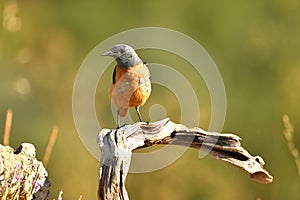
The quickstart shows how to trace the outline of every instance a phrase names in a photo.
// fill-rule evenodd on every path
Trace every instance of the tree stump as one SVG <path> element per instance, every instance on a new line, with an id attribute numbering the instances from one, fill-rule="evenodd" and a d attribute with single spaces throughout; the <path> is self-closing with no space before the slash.
<path id="1" fill-rule="evenodd" d="M 30 199 L 39 200 L 45 200 L 49 199 L 49 194 L 50 182 L 48 179 L 48 174 L 42 163 L 36 159 L 36 152 L 35 147 L 31 144 L 27 143 L 23 143 L 15 150 L 8 146 L 0 145 L 0 199 L 11 200 L 9 199 L 32 200 Z"/>
<path id="2" fill-rule="evenodd" d="M 181 124 L 174 123 L 167 118 L 153 123 L 143 123 L 139 122 L 131 125 L 125 125 L 117 130 L 102 129 L 98 135 L 97 140 L 101 150 L 101 160 L 98 190 L 98 198 L 101 200 L 128 200 L 129 198 L 125 186 L 125 182 L 131 160 L 132 151 L 136 149 L 152 146 L 158 144 L 167 144 L 185 146 L 202 150 L 208 153 L 215 158 L 229 163 L 244 170 L 249 173 L 252 180 L 265 184 L 272 182 L 273 178 L 263 167 L 264 163 L 263 159 L 259 156 L 251 156 L 241 145 L 239 137 L 233 134 L 224 134 L 205 131 L 199 128 L 188 128 Z"/>

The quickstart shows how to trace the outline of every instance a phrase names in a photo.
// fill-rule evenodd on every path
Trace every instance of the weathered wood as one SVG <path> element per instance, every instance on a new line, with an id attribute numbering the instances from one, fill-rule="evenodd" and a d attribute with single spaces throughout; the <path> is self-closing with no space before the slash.
<path id="1" fill-rule="evenodd" d="M 225 161 L 244 170 L 250 174 L 250 178 L 260 183 L 268 183 L 272 182 L 273 178 L 263 167 L 264 163 L 263 159 L 259 156 L 251 156 L 241 145 L 239 137 L 233 134 L 225 134 L 208 132 L 198 128 L 188 128 L 183 125 L 174 123 L 167 118 L 153 123 L 137 123 L 130 125 L 126 125 L 116 130 L 102 129 L 98 136 L 98 141 L 101 151 L 101 161 L 99 182 L 98 191 L 98 198 L 102 200 L 108 200 L 112 199 L 119 200 L 125 200 L 129 199 L 125 187 L 125 182 L 131 160 L 131 156 L 134 149 L 147 147 L 159 144 L 168 144 L 186 146 L 193 148 L 200 149 L 217 159 Z"/>
<path id="2" fill-rule="evenodd" d="M 49 200 L 49 195 L 50 181 L 49 181 L 47 172 L 42 163 L 36 159 L 36 152 L 35 147 L 31 144 L 27 143 L 23 143 L 15 150 L 8 146 L 4 146 L 0 144 L 0 199 L 11 200 L 9 199 L 40 200 Z"/>

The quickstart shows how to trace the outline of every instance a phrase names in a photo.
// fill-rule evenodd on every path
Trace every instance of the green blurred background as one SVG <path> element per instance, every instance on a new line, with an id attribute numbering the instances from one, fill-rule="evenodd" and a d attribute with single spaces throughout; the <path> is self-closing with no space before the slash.
<path id="1" fill-rule="evenodd" d="M 282 114 L 288 114 L 296 127 L 295 146 L 300 149 L 300 111 L 300 0 L 237 1 L 190 1 L 153 0 L 149 1 L 77 1 L 33 1 L 1 0 L 0 5 L 1 18 L 0 53 L 0 135 L 2 139 L 7 108 L 12 108 L 14 113 L 11 135 L 11 146 L 16 147 L 23 142 L 30 142 L 36 145 L 38 158 L 42 160 L 51 129 L 56 124 L 60 129 L 53 152 L 47 168 L 52 184 L 50 197 L 55 198 L 62 187 L 64 191 L 64 199 L 77 199 L 81 195 L 86 199 L 96 199 L 99 162 L 89 154 L 82 144 L 76 131 L 72 116 L 72 90 L 77 71 L 82 61 L 95 46 L 112 35 L 132 28 L 148 26 L 163 27 L 176 30 L 192 37 L 206 49 L 218 66 L 224 81 L 227 97 L 227 115 L 223 131 L 236 133 L 243 138 L 243 145 L 253 155 L 261 155 L 266 162 L 265 166 L 274 177 L 274 182 L 268 185 L 262 185 L 250 180 L 247 174 L 241 170 L 209 157 L 198 159 L 198 150 L 189 150 L 174 164 L 159 171 L 143 174 L 129 174 L 126 185 L 131 199 L 183 199 L 196 200 L 269 199 L 300 199 L 300 180 L 294 160 L 289 151 L 283 135 Z M 107 76 L 100 80 L 96 101 L 97 114 L 104 127 L 114 128 L 115 124 L 112 118 L 107 92 L 113 65 L 106 71 Z M 166 99 L 172 98 L 172 94 L 167 90 L 158 86 L 153 88 L 153 93 L 147 104 L 142 109 L 142 114 L 147 116 L 147 110 L 153 103 L 162 103 L 172 120 L 178 121 L 180 112 L 177 108 L 178 104 L 170 105 Z M 199 126 L 207 130 L 210 117 L 210 108 L 209 95 L 200 76 L 201 86 L 197 87 L 197 78 L 193 78 L 193 85 L 201 102 L 201 119 Z M 145 51 L 139 52 L 145 60 L 153 62 L 165 62 L 172 66 L 180 68 L 179 64 L 185 65 L 183 61 L 169 60 L 175 56 Z M 191 78 L 192 72 L 185 72 Z"/>

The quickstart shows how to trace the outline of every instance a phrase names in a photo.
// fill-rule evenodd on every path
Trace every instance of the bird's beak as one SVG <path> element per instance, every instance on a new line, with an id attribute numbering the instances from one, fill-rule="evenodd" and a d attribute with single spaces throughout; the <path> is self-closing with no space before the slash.
<path id="1" fill-rule="evenodd" d="M 101 54 L 101 56 L 112 56 L 116 54 L 114 53 L 110 50 L 111 51 L 108 51 L 104 53 Z"/>

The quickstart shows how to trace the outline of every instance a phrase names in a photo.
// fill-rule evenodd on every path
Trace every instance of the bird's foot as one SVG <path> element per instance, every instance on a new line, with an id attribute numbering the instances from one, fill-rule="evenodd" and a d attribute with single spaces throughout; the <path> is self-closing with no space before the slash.
<path id="1" fill-rule="evenodd" d="M 118 129 L 119 129 L 125 126 L 126 125 L 128 125 L 126 123 L 122 125 L 119 125 L 115 128 Z"/>

